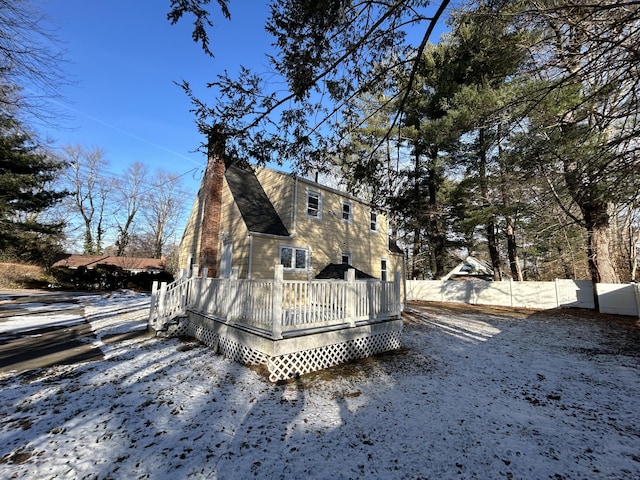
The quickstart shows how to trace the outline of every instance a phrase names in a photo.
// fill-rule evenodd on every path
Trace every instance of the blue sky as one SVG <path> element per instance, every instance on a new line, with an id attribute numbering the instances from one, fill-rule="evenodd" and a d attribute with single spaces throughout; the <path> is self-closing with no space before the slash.
<path id="1" fill-rule="evenodd" d="M 170 4 L 168 0 L 40 0 L 40 5 L 56 30 L 55 34 L 66 48 L 67 62 L 62 67 L 70 83 L 61 92 L 66 101 L 53 106 L 66 114 L 57 128 L 47 128 L 42 132 L 53 138 L 56 146 L 81 145 L 86 148 L 101 147 L 111 164 L 109 174 L 117 175 L 134 162 L 146 163 L 152 170 L 159 169 L 182 175 L 186 188 L 195 195 L 206 163 L 205 154 L 195 151 L 204 139 L 197 131 L 189 100 L 180 87 L 174 83 L 187 80 L 195 90 L 207 99 L 205 85 L 226 69 L 233 73 L 243 64 L 263 72 L 268 68 L 265 53 L 269 51 L 272 39 L 263 29 L 269 12 L 267 0 L 234 0 L 230 1 L 231 21 L 223 17 L 215 0 L 211 2 L 215 26 L 210 30 L 211 48 L 216 58 L 209 58 L 191 38 L 192 24 L 188 16 L 172 27 L 166 17 Z"/>
<path id="2" fill-rule="evenodd" d="M 65 45 L 67 62 L 62 67 L 71 84 L 63 88 L 62 94 L 66 101 L 53 106 L 68 116 L 55 127 L 46 128 L 45 132 L 54 139 L 57 148 L 69 144 L 103 148 L 111 164 L 110 173 L 117 174 L 136 161 L 148 164 L 151 170 L 159 169 L 183 175 L 185 186 L 195 192 L 207 159 L 201 152 L 194 152 L 203 139 L 195 125 L 188 98 L 175 82 L 186 80 L 203 92 L 204 85 L 226 69 L 233 72 L 241 65 L 266 65 L 265 53 L 272 41 L 263 29 L 268 13 L 267 3 L 236 0 L 230 3 L 232 21 L 225 19 L 218 11 L 217 2 L 211 2 L 215 12 L 211 41 L 215 59 L 206 56 L 191 38 L 191 23 L 187 17 L 173 27 L 166 18 L 170 2 L 166 0 L 41 0 L 42 9 L 56 29 L 55 35 Z"/>

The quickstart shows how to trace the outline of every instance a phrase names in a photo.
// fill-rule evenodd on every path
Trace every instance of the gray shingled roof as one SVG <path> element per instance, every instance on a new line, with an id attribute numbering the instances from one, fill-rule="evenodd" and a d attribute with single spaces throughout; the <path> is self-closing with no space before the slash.
<path id="1" fill-rule="evenodd" d="M 376 278 L 366 273 L 347 264 L 329 264 L 315 276 L 316 279 L 337 279 L 344 280 L 347 270 L 351 269 L 355 269 L 355 279 L 371 279 Z"/>
<path id="2" fill-rule="evenodd" d="M 230 189 L 247 227 L 250 232 L 267 234 L 279 236 L 289 236 L 289 233 L 258 180 L 253 170 L 241 168 L 235 165 L 229 165 L 226 170 L 225 176 Z"/>

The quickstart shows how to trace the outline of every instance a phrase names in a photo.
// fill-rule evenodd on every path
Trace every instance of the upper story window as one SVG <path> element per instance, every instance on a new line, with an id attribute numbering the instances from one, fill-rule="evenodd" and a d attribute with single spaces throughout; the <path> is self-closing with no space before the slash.
<path id="1" fill-rule="evenodd" d="M 307 271 L 309 263 L 309 250 L 306 248 L 287 246 L 280 246 L 280 262 L 286 271 Z"/>
<path id="2" fill-rule="evenodd" d="M 342 220 L 346 222 L 351 223 L 353 219 L 353 210 L 352 203 L 347 201 L 343 201 L 342 206 Z"/>
<path id="3" fill-rule="evenodd" d="M 307 190 L 307 218 L 322 219 L 322 196 L 319 191 L 311 190 Z"/>
<path id="4" fill-rule="evenodd" d="M 370 215 L 370 230 L 373 232 L 378 232 L 379 230 L 378 215 L 376 212 L 371 212 Z"/>
<path id="5" fill-rule="evenodd" d="M 347 252 L 343 252 L 341 255 L 341 263 L 344 264 L 351 265 L 351 257 L 352 259 L 351 253 Z"/>

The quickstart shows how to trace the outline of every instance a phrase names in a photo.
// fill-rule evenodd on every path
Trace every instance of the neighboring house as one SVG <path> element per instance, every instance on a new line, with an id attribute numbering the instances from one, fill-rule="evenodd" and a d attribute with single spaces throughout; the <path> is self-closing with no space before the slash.
<path id="1" fill-rule="evenodd" d="M 159 273 L 165 270 L 166 261 L 164 258 L 160 259 L 136 257 L 125 257 L 97 255 L 63 254 L 58 257 L 51 267 L 64 267 L 74 269 L 83 267 L 88 269 L 92 269 L 101 266 L 114 266 L 133 273 L 140 273 L 144 272 L 151 273 Z"/>
<path id="2" fill-rule="evenodd" d="M 472 256 L 468 256 L 464 259 L 446 275 L 440 279 L 444 281 L 449 280 L 468 280 L 477 279 L 489 281 L 493 281 L 493 269 L 489 263 Z"/>
<path id="3" fill-rule="evenodd" d="M 322 272 L 324 279 L 329 271 L 334 279 L 339 275 L 343 264 L 351 265 L 360 273 L 383 280 L 392 280 L 396 272 L 403 274 L 403 253 L 389 240 L 387 217 L 368 204 L 351 195 L 303 178 L 268 168 L 254 168 L 220 163 L 208 166 L 181 242 L 179 268 L 188 268 L 195 264 L 208 269 L 209 276 L 228 278 L 233 268 L 237 269 L 238 278 L 259 279 L 273 279 L 275 264 L 284 265 L 285 279 L 305 280 L 315 278 Z"/>

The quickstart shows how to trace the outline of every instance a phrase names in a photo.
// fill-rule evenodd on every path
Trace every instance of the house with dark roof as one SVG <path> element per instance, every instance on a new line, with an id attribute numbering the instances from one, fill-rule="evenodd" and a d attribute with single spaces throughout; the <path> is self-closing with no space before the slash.
<path id="1" fill-rule="evenodd" d="M 384 214 L 356 197 L 298 176 L 267 168 L 254 168 L 229 161 L 224 156 L 224 145 L 215 134 L 209 137 L 209 157 L 206 171 L 196 198 L 180 245 L 179 266 L 183 272 L 172 284 L 154 284 L 150 305 L 149 324 L 161 336 L 193 336 L 225 356 L 245 364 L 266 365 L 271 381 L 284 380 L 304 373 L 399 348 L 401 344 L 403 254 L 388 237 L 388 223 Z"/>
<path id="2" fill-rule="evenodd" d="M 60 267 L 72 269 L 85 268 L 90 270 L 102 266 L 108 266 L 117 267 L 123 270 L 133 273 L 139 273 L 143 272 L 150 273 L 159 273 L 165 270 L 166 264 L 166 259 L 161 259 L 138 257 L 123 257 L 104 255 L 63 254 L 56 257 L 52 267 Z"/>
<path id="3" fill-rule="evenodd" d="M 209 165 L 194 204 L 180 247 L 179 268 L 188 268 L 194 265 L 205 268 L 210 277 L 228 278 L 234 272 L 238 278 L 257 279 L 273 279 L 275 265 L 283 264 L 285 279 L 306 280 L 318 277 L 336 278 L 344 265 L 352 266 L 361 278 L 392 279 L 396 272 L 403 273 L 403 253 L 389 240 L 387 217 L 369 204 L 353 196 L 302 177 L 264 167 L 258 168 L 228 162 Z"/>

